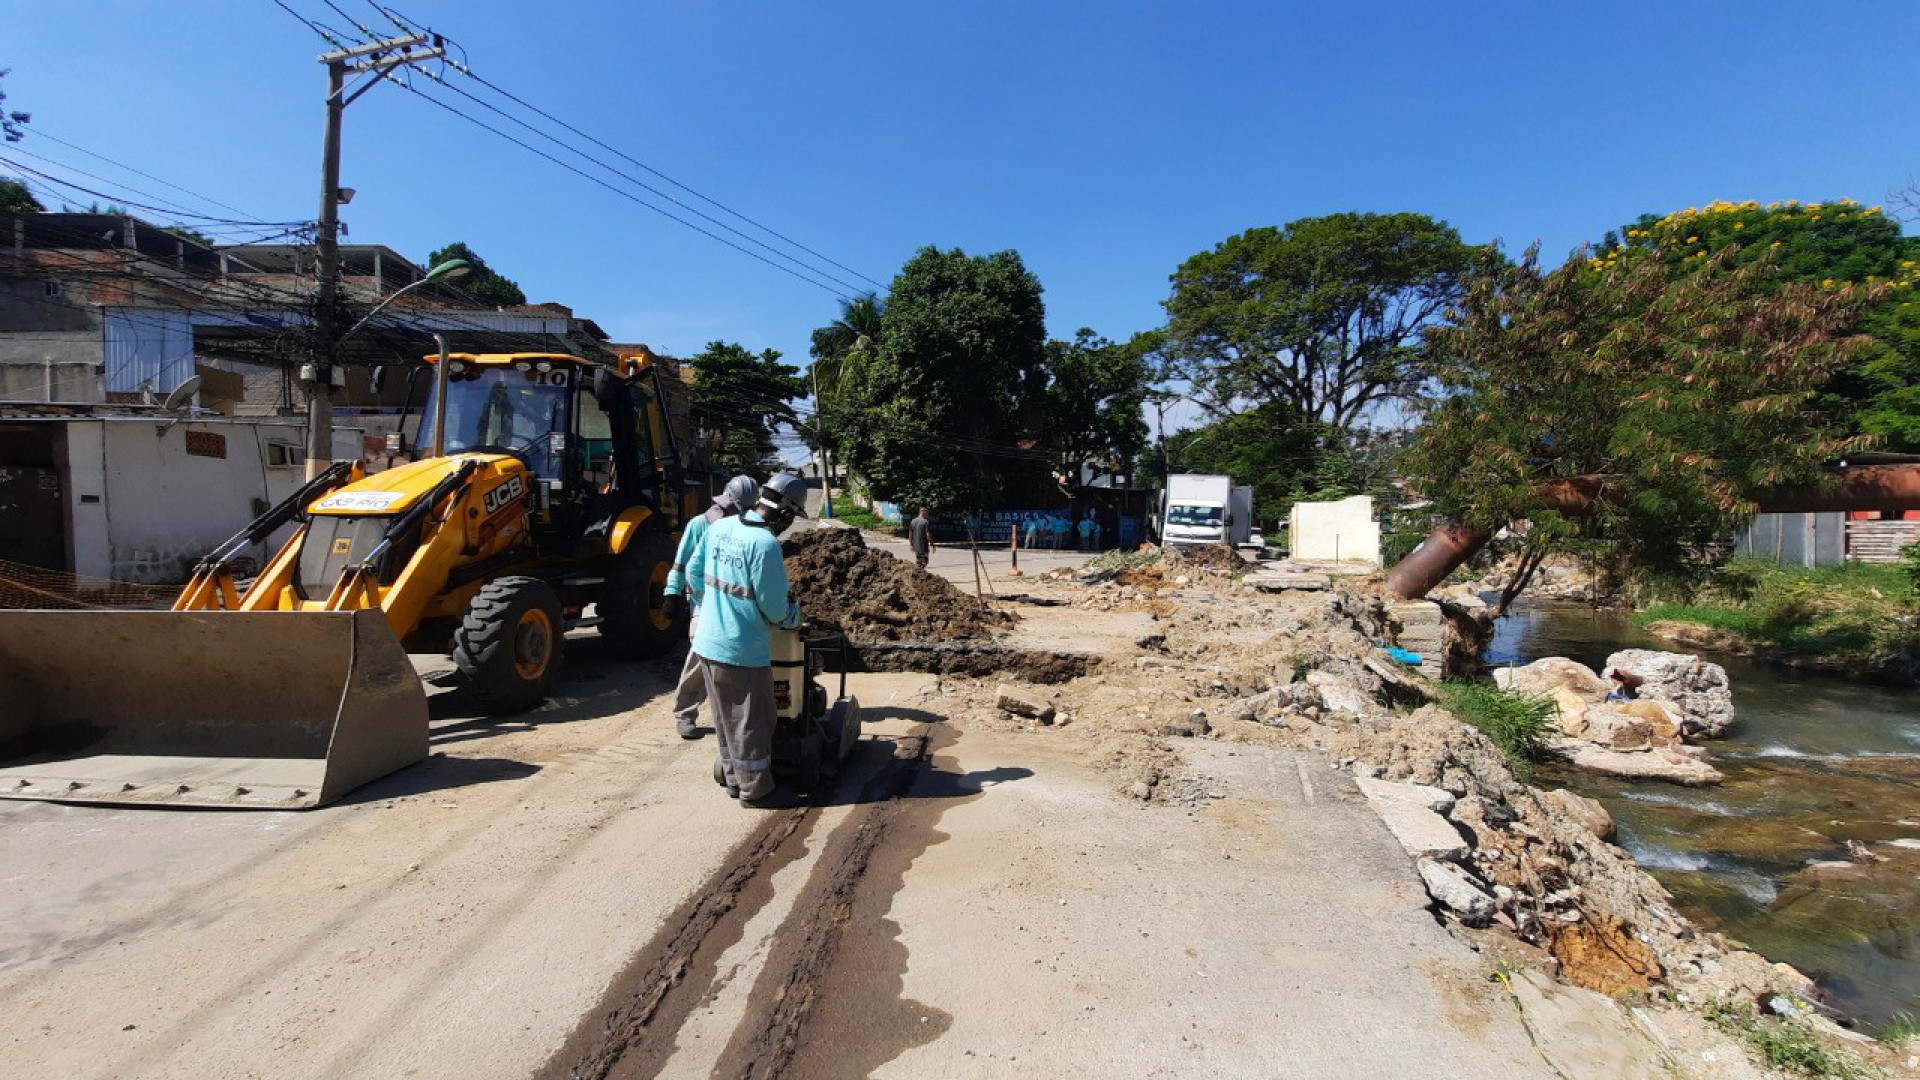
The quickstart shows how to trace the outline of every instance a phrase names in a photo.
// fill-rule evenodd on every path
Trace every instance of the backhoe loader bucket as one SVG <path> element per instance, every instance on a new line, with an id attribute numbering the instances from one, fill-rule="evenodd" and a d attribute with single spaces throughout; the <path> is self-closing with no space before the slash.
<path id="1" fill-rule="evenodd" d="M 324 805 L 358 786 L 425 758 L 429 749 L 425 690 L 381 611 L 333 612 L 0 611 L 0 798 L 148 805 L 301 809 Z"/>

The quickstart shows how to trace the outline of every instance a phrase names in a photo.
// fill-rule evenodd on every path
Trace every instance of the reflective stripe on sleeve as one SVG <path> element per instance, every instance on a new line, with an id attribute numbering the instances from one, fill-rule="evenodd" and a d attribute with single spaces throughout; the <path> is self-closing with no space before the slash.
<path id="1" fill-rule="evenodd" d="M 730 766 L 737 772 L 746 771 L 770 771 L 773 760 L 769 757 L 760 759 L 742 760 L 734 760 Z"/>

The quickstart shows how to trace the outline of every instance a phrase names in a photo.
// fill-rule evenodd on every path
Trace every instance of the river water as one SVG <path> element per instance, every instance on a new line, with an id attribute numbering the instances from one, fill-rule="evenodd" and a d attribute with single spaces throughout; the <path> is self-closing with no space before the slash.
<path id="1" fill-rule="evenodd" d="M 1603 801 L 1619 825 L 1618 842 L 1667 887 L 1689 916 L 1815 978 L 1830 1004 L 1874 1028 L 1901 1011 L 1920 1015 L 1920 692 L 1859 684 L 1730 657 L 1708 656 L 1728 669 L 1739 721 L 1726 738 L 1707 743 L 1711 762 L 1728 777 L 1719 787 L 1692 789 L 1658 783 L 1626 783 L 1557 767 L 1538 780 L 1560 784 Z M 1498 624 L 1487 658 L 1493 664 L 1524 663 L 1543 656 L 1567 656 L 1600 670 L 1608 654 L 1624 647 L 1675 648 L 1640 632 L 1621 614 L 1557 605 L 1523 606 Z"/>

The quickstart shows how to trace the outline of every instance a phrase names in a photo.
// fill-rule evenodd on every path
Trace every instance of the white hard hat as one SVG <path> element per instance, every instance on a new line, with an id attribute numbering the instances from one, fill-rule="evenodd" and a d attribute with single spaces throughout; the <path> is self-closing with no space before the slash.
<path id="1" fill-rule="evenodd" d="M 784 510 L 798 517 L 806 517 L 805 506 L 805 481 L 800 477 L 791 473 L 781 472 L 775 474 L 761 487 L 760 504 L 778 510 Z"/>

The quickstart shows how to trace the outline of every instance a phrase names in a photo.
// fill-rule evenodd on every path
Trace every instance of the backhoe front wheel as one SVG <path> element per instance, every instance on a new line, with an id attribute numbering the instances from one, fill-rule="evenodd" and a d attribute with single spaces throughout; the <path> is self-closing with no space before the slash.
<path id="1" fill-rule="evenodd" d="M 686 644 L 686 619 L 668 619 L 661 610 L 664 589 L 676 552 L 674 539 L 666 533 L 650 532 L 638 537 L 620 556 L 598 599 L 599 631 L 608 653 L 619 660 L 637 660 L 662 655 Z"/>
<path id="2" fill-rule="evenodd" d="M 539 578 L 502 577 L 488 583 L 474 599 L 453 638 L 452 658 L 465 677 L 466 691 L 480 711 L 487 714 L 504 714 L 528 711 L 544 701 L 562 660 L 564 627 L 562 607 L 552 588 Z"/>

